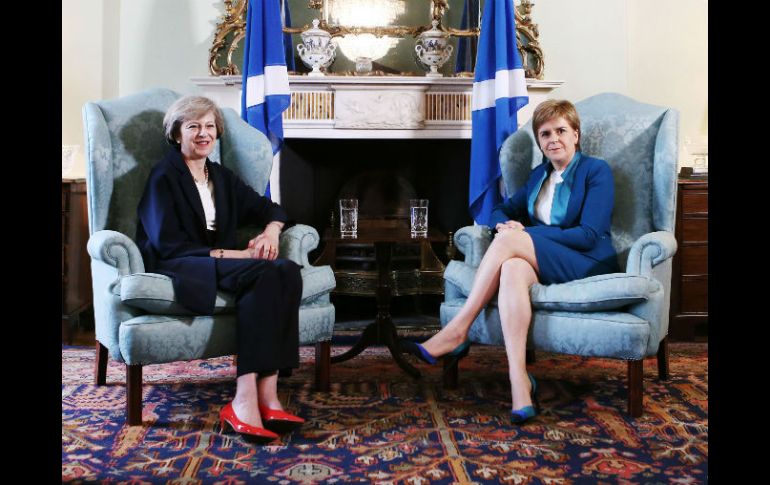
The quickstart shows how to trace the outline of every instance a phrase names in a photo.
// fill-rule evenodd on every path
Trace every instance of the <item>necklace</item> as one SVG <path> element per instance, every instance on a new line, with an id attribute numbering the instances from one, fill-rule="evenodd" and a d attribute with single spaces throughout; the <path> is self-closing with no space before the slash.
<path id="1" fill-rule="evenodd" d="M 193 175 L 194 182 L 197 184 L 202 184 L 207 185 L 209 177 L 208 166 L 204 162 L 204 180 L 205 181 L 201 182 Z"/>

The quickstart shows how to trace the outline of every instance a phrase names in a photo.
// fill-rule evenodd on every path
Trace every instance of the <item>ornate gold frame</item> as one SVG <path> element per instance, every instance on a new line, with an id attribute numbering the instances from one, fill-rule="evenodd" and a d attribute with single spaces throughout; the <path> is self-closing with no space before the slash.
<path id="1" fill-rule="evenodd" d="M 247 0 L 223 0 L 225 11 L 222 21 L 218 23 L 209 57 L 209 73 L 215 76 L 240 74 L 238 67 L 232 61 L 233 54 L 245 34 L 245 17 Z M 544 71 L 544 56 L 539 44 L 539 33 L 537 24 L 532 22 L 531 13 L 533 5 L 529 0 L 521 0 L 520 5 L 516 6 L 515 11 L 517 42 L 527 78 L 542 79 Z M 430 25 L 415 26 L 361 27 L 329 26 L 322 20 L 319 27 L 328 31 L 333 37 L 351 34 L 371 33 L 377 36 L 385 35 L 399 37 L 411 36 L 415 37 L 424 31 L 430 29 Z M 479 29 L 460 30 L 439 25 L 441 29 L 453 36 L 460 37 L 479 36 Z M 433 3 L 432 19 L 440 21 L 447 6 L 447 0 L 427 0 Z M 323 2 L 319 0 L 308 0 L 308 8 L 319 10 L 323 19 Z M 285 33 L 300 33 L 310 27 L 306 25 L 302 27 L 283 28 Z M 218 65 L 225 52 L 226 66 Z"/>
<path id="2" fill-rule="evenodd" d="M 217 26 L 212 46 L 209 53 L 209 73 L 214 76 L 231 75 L 236 75 L 240 74 L 238 67 L 232 61 L 232 56 L 240 41 L 245 35 L 245 17 L 247 2 L 249 0 L 223 0 L 225 11 L 222 21 Z M 220 67 L 218 64 L 223 50 L 226 54 L 227 65 Z"/>

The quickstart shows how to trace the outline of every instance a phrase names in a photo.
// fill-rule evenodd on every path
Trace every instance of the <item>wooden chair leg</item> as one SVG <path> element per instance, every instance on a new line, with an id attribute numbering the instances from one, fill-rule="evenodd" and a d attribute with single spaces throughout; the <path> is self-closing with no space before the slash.
<path id="1" fill-rule="evenodd" d="M 669 379 L 669 355 L 668 338 L 666 337 L 660 341 L 657 357 L 659 379 L 664 381 Z"/>
<path id="2" fill-rule="evenodd" d="M 443 365 L 444 365 L 442 380 L 444 389 L 457 389 L 458 385 L 459 375 L 458 361 L 450 359 L 450 362 L 444 361 Z"/>
<path id="3" fill-rule="evenodd" d="M 106 384 L 106 374 L 108 359 L 108 349 L 98 341 L 96 341 L 95 348 L 96 352 L 94 372 L 94 383 L 98 386 Z"/>
<path id="4" fill-rule="evenodd" d="M 142 365 L 126 365 L 126 381 L 127 385 L 126 406 L 126 416 L 128 425 L 133 426 L 142 424 Z"/>
<path id="5" fill-rule="evenodd" d="M 331 362 L 330 351 L 331 346 L 329 340 L 315 343 L 315 383 L 317 391 L 325 392 L 329 392 L 330 388 L 330 366 Z"/>
<path id="6" fill-rule="evenodd" d="M 628 412 L 630 416 L 636 418 L 642 416 L 643 412 L 643 360 L 633 360 L 628 362 Z"/>

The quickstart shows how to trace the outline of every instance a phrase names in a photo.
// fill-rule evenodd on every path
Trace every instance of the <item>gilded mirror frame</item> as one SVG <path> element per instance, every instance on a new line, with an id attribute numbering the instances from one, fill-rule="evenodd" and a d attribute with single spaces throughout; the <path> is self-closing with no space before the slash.
<path id="1" fill-rule="evenodd" d="M 233 61 L 232 56 L 245 35 L 245 19 L 247 0 L 223 0 L 225 12 L 217 26 L 209 56 L 209 71 L 212 76 L 233 75 L 241 74 L 239 68 Z M 544 72 L 544 56 L 539 44 L 539 33 L 537 24 L 532 22 L 531 13 L 533 5 L 530 0 L 523 0 L 514 8 L 518 49 L 522 59 L 526 78 L 542 79 Z M 319 10 L 321 21 L 320 28 L 328 31 L 333 37 L 354 34 L 370 33 L 380 37 L 386 35 L 396 37 L 417 36 L 424 31 L 430 29 L 430 24 L 415 26 L 364 27 L 328 26 L 324 18 L 323 0 L 308 0 L 308 8 Z M 479 35 L 479 28 L 463 30 L 442 26 L 441 20 L 448 6 L 448 0 L 419 0 L 432 3 L 432 20 L 438 20 L 440 29 L 456 37 L 471 37 Z M 309 24 L 304 26 L 283 28 L 284 33 L 300 33 L 309 28 Z M 220 66 L 223 56 L 226 64 Z"/>

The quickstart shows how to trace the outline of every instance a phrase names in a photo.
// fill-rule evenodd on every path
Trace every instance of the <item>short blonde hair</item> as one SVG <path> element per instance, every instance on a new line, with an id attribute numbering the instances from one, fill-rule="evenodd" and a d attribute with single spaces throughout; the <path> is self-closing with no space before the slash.
<path id="1" fill-rule="evenodd" d="M 578 142 L 576 145 L 577 150 L 581 152 L 580 143 L 581 137 L 580 124 L 580 119 L 574 105 L 570 102 L 566 100 L 546 100 L 538 105 L 534 111 L 532 122 L 533 132 L 537 143 L 541 150 L 538 134 L 539 128 L 547 122 L 561 117 L 565 119 L 572 129 L 576 131 L 578 135 Z"/>
<path id="2" fill-rule="evenodd" d="M 170 144 L 175 146 L 179 144 L 177 140 L 180 136 L 182 122 L 183 123 L 188 120 L 198 119 L 209 113 L 214 115 L 217 134 L 217 139 L 221 137 L 224 129 L 224 123 L 222 115 L 218 107 L 211 99 L 201 96 L 186 96 L 179 99 L 172 104 L 167 111 L 163 119 L 164 133 L 166 139 Z"/>

